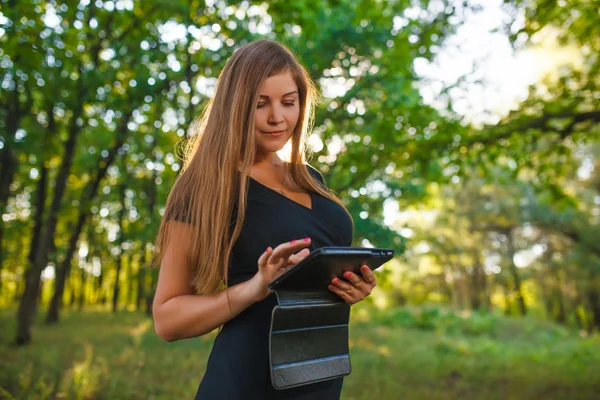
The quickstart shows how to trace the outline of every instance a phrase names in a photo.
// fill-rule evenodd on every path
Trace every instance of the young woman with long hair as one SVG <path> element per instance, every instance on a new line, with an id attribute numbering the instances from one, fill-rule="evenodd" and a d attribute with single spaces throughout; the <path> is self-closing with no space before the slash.
<path id="1" fill-rule="evenodd" d="M 317 91 L 308 74 L 288 48 L 276 42 L 260 39 L 237 49 L 227 62 L 218 79 L 215 92 L 204 112 L 192 127 L 194 135 L 184 159 L 183 167 L 168 197 L 156 244 L 155 263 L 161 267 L 153 307 L 155 330 L 162 339 L 170 341 L 200 336 L 222 326 L 215 342 L 195 399 L 339 399 L 343 378 L 338 378 L 279 391 L 273 388 L 269 372 L 268 341 L 271 313 L 277 297 L 268 288 L 268 283 L 321 246 L 351 246 L 353 225 L 352 220 L 344 205 L 325 185 L 321 173 L 306 163 L 306 140 L 317 95 Z M 349 273 L 345 280 L 334 278 L 328 288 L 352 305 L 368 296 L 377 282 L 370 268 L 363 267 L 361 276 Z M 283 161 L 277 154 L 290 141 L 291 159 Z"/>

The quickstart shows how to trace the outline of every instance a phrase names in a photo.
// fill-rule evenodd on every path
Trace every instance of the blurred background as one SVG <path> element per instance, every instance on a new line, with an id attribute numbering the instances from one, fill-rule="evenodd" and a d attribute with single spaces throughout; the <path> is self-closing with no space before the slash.
<path id="1" fill-rule="evenodd" d="M 165 344 L 154 333 L 150 311 L 158 271 L 149 264 L 166 197 L 180 169 L 182 143 L 189 137 L 188 127 L 209 100 L 224 63 L 237 47 L 263 36 L 283 42 L 295 51 L 323 93 L 309 142 L 313 155 L 310 163 L 322 172 L 328 185 L 345 201 L 355 220 L 354 245 L 395 248 L 397 256 L 378 272 L 378 287 L 368 299 L 353 307 L 350 339 L 353 373 L 346 378 L 342 399 L 591 399 L 600 396 L 600 3 L 595 0 L 281 0 L 262 2 L 209 0 L 28 1 L 2 0 L 0 4 L 0 329 L 0 399 L 160 399 L 191 398 L 200 382 L 215 332 L 200 338 Z"/>

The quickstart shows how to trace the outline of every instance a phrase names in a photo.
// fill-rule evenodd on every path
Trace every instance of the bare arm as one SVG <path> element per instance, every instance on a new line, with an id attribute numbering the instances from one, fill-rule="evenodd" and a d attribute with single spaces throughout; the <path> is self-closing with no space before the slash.
<path id="1" fill-rule="evenodd" d="M 247 289 L 248 282 L 244 282 L 212 295 L 204 295 L 186 294 L 178 295 L 167 300 L 154 302 L 153 311 L 156 332 L 162 339 L 170 342 L 177 340 L 199 336 L 206 334 L 217 328 L 233 318 L 255 302 Z M 227 298 L 227 292 L 231 303 L 231 310 Z"/>
<path id="2" fill-rule="evenodd" d="M 285 243 L 272 250 L 265 251 L 258 261 L 259 271 L 252 279 L 212 295 L 196 295 L 190 284 L 191 280 L 190 269 L 187 259 L 187 247 L 186 240 L 174 240 L 169 241 L 162 260 L 153 307 L 153 314 L 156 332 L 163 340 L 172 341 L 204 335 L 219 327 L 239 314 L 254 303 L 263 299 L 269 294 L 268 283 L 277 275 L 281 273 L 280 268 L 286 266 L 293 252 L 309 245 L 310 241 L 297 241 L 293 243 Z M 189 225 L 173 221 L 173 238 L 186 237 Z M 228 302 L 227 294 L 231 302 L 231 310 Z"/>

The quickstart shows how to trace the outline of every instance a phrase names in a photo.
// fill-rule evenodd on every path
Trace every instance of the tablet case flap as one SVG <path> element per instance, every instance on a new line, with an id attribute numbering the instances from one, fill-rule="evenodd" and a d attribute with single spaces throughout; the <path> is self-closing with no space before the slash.
<path id="1" fill-rule="evenodd" d="M 350 306 L 332 292 L 298 291 L 275 289 L 279 304 L 273 309 L 269 339 L 270 361 L 272 384 L 277 389 L 285 389 L 348 375 L 351 371 L 349 348 L 348 326 L 350 313 Z"/>

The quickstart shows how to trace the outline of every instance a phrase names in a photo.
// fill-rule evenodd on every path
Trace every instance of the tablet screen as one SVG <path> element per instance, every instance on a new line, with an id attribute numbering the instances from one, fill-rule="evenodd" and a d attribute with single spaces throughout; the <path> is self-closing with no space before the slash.
<path id="1" fill-rule="evenodd" d="M 352 271 L 361 277 L 360 266 L 367 265 L 373 270 L 378 268 L 393 257 L 394 250 L 390 249 L 354 247 L 323 247 L 314 251 L 308 256 L 269 284 L 269 289 L 307 290 L 305 291 L 327 290 L 328 285 L 334 277 L 343 278 L 343 274 L 347 271 Z"/>

